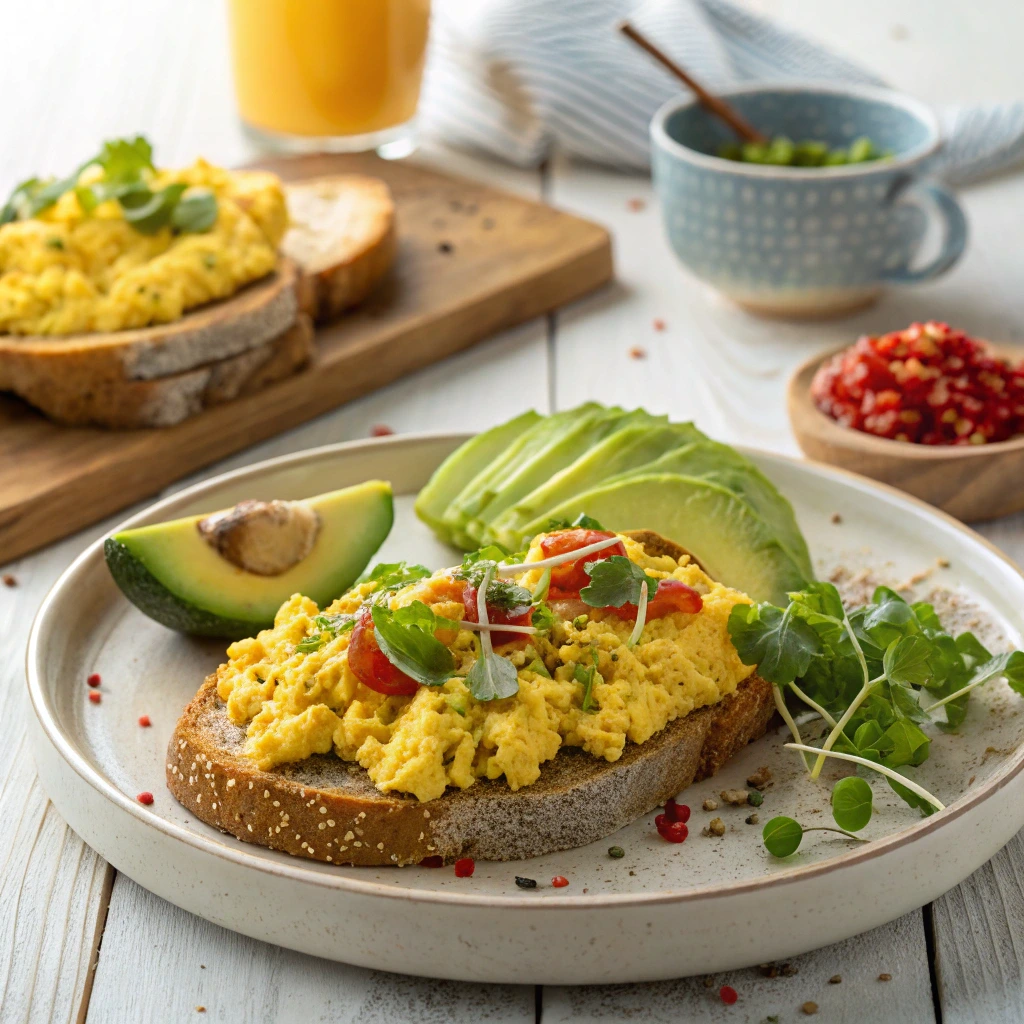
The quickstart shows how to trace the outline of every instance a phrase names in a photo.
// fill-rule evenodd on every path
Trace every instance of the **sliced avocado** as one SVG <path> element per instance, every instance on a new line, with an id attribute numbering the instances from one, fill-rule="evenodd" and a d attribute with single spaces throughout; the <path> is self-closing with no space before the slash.
<path id="1" fill-rule="evenodd" d="M 541 420 L 540 414 L 531 410 L 507 422 L 482 433 L 463 444 L 450 455 L 434 473 L 425 487 L 420 491 L 415 504 L 416 514 L 444 540 L 449 541 L 450 537 L 443 520 L 448 507 L 470 481 L 489 466 L 522 434 Z"/>
<path id="2" fill-rule="evenodd" d="M 572 462 L 490 521 L 484 535 L 484 543 L 496 542 L 514 551 L 537 529 L 528 534 L 524 530 L 526 524 L 543 517 L 546 511 L 580 493 L 603 484 L 616 475 L 634 472 L 669 451 L 694 442 L 705 437 L 691 423 L 675 424 L 660 424 L 652 418 L 646 422 L 629 423 L 604 438 Z"/>
<path id="3" fill-rule="evenodd" d="M 371 481 L 308 499 L 304 504 L 316 512 L 320 525 L 308 555 L 278 575 L 260 575 L 239 567 L 222 554 L 200 533 L 199 522 L 214 517 L 198 516 L 123 531 L 105 540 L 105 556 L 112 576 L 127 598 L 152 619 L 180 632 L 237 639 L 271 626 L 279 606 L 295 593 L 303 593 L 322 607 L 348 589 L 386 538 L 394 521 L 391 485 L 381 481 Z"/>
<path id="4" fill-rule="evenodd" d="M 491 499 L 479 512 L 464 524 L 464 531 L 477 546 L 484 543 L 485 530 L 490 522 L 522 497 L 528 494 L 585 453 L 595 444 L 624 426 L 640 423 L 648 426 L 667 425 L 667 417 L 654 417 L 642 409 L 629 412 L 614 408 L 606 411 L 601 410 L 595 414 L 587 413 L 568 423 L 565 429 L 552 436 L 547 444 L 532 458 L 520 464 L 515 471 L 507 475 Z"/>
<path id="5" fill-rule="evenodd" d="M 709 480 L 668 473 L 638 475 L 580 494 L 547 513 L 551 517 L 571 519 L 583 511 L 611 530 L 651 529 L 678 543 L 693 554 L 713 578 L 750 596 L 755 600 L 787 605 L 787 592 L 804 587 L 806 577 L 763 519 L 733 492 Z"/>
<path id="6" fill-rule="evenodd" d="M 443 524 L 456 545 L 466 548 L 476 546 L 463 528 L 467 522 L 478 515 L 511 476 L 570 428 L 584 419 L 593 421 L 609 412 L 596 402 L 589 402 L 576 408 L 544 417 L 517 437 L 505 451 L 475 476 L 451 502 L 443 517 Z"/>
<path id="7" fill-rule="evenodd" d="M 749 459 L 727 445 L 708 440 L 671 450 L 641 469 L 606 479 L 605 484 L 612 484 L 632 476 L 656 473 L 670 473 L 707 479 L 732 491 L 749 504 L 768 526 L 807 579 L 815 578 L 810 555 L 791 506 L 768 479 Z"/>

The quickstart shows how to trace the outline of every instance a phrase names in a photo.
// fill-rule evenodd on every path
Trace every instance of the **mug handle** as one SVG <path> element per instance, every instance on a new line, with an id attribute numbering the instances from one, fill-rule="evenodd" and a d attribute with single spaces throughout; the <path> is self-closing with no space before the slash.
<path id="1" fill-rule="evenodd" d="M 957 263 L 964 251 L 968 236 L 968 225 L 964 211 L 954 195 L 944 187 L 934 182 L 909 179 L 901 184 L 890 197 L 891 204 L 906 194 L 912 203 L 923 205 L 922 198 L 932 203 L 944 226 L 944 236 L 940 251 L 936 257 L 922 267 L 915 269 L 908 266 L 882 273 L 884 281 L 903 284 L 924 282 L 935 278 L 947 272 Z"/>

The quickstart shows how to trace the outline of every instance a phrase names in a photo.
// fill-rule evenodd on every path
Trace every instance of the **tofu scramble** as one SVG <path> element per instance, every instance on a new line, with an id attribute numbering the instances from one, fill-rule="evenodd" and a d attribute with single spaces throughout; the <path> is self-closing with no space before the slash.
<path id="1" fill-rule="evenodd" d="M 618 534 L 627 558 L 656 580 L 677 580 L 700 595 L 697 613 L 674 611 L 646 621 L 635 647 L 628 644 L 637 618 L 626 606 L 560 614 L 568 605 L 553 600 L 549 629 L 495 645 L 495 652 L 510 661 L 518 675 L 518 693 L 503 699 L 477 700 L 466 679 L 481 654 L 480 634 L 457 624 L 467 618 L 463 581 L 455 570 L 442 570 L 385 595 L 374 581 L 361 583 L 323 610 L 322 614 L 352 619 L 376 600 L 395 610 L 420 602 L 451 623 L 435 635 L 452 653 L 455 671 L 440 686 L 419 685 L 411 694 L 389 695 L 364 684 L 348 664 L 354 629 L 335 634 L 313 651 L 307 649 L 321 611 L 310 599 L 295 594 L 279 610 L 272 628 L 231 645 L 217 675 L 217 688 L 232 721 L 247 728 L 246 752 L 262 770 L 329 752 L 362 766 L 380 791 L 411 794 L 423 802 L 438 798 L 451 786 L 467 789 L 479 779 L 503 779 L 514 790 L 531 784 L 563 746 L 577 747 L 598 758 L 615 762 L 629 743 L 643 743 L 674 720 L 729 696 L 754 669 L 741 663 L 728 635 L 727 622 L 732 607 L 751 599 L 711 579 L 694 562 L 647 554 L 640 543 Z M 540 569 L 521 574 L 516 582 L 529 591 L 543 582 Z M 534 539 L 525 561 L 543 559 L 544 534 Z M 589 697 L 577 670 L 580 665 L 595 667 Z"/>

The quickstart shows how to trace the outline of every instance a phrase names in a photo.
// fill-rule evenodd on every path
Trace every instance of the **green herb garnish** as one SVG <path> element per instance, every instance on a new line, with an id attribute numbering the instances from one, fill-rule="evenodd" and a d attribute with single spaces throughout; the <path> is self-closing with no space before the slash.
<path id="1" fill-rule="evenodd" d="M 496 571 L 498 563 L 508 556 L 505 550 L 497 545 L 492 545 L 470 553 L 465 556 L 461 567 L 455 574 L 455 578 L 464 580 L 477 589 L 482 586 L 485 576 L 488 580 L 486 594 L 487 605 L 501 609 L 524 608 L 532 603 L 533 595 L 524 588 L 507 579 L 497 578 Z"/>
<path id="2" fill-rule="evenodd" d="M 153 234 L 166 227 L 180 233 L 201 233 L 210 229 L 217 219 L 217 199 L 211 190 L 202 188 L 190 189 L 186 184 L 176 183 L 154 192 L 149 186 L 147 176 L 154 171 L 151 145 L 142 135 L 131 139 L 118 139 L 105 142 L 99 153 L 87 160 L 66 178 L 45 180 L 35 178 L 19 183 L 0 212 L 0 225 L 37 216 L 58 202 L 67 193 L 73 190 L 83 212 L 88 216 L 101 203 L 112 200 L 118 201 L 127 222 L 140 233 Z M 98 167 L 103 175 L 88 184 L 80 186 L 79 179 L 85 169 Z"/>
<path id="3" fill-rule="evenodd" d="M 873 810 L 873 795 L 870 785 L 861 777 L 851 776 L 838 781 L 833 788 L 831 796 L 832 813 L 837 825 L 848 831 L 859 831 L 867 825 L 871 818 Z"/>
<path id="4" fill-rule="evenodd" d="M 727 627 L 743 663 L 758 666 L 758 672 L 775 687 L 777 705 L 795 738 L 790 748 L 818 755 L 810 774 L 816 778 L 826 757 L 840 758 L 883 774 L 897 795 L 927 815 L 944 805 L 898 769 L 922 764 L 930 754 L 930 740 L 920 725 L 931 723 L 954 730 L 964 719 L 971 689 L 1002 675 L 1013 690 L 1024 697 L 1024 652 L 1017 651 L 993 657 L 971 633 L 952 637 L 942 627 L 933 607 L 925 603 L 910 604 L 890 588 L 877 587 L 869 604 L 847 612 L 835 587 L 827 583 L 816 583 L 792 594 L 785 610 L 768 604 L 734 606 Z M 866 825 L 871 815 L 870 787 L 864 779 L 843 779 L 834 793 L 833 811 L 838 823 L 856 830 Z M 819 714 L 831 729 L 820 747 L 804 745 L 783 696 L 787 693 Z M 944 720 L 931 717 L 944 707 Z"/>
<path id="5" fill-rule="evenodd" d="M 361 577 L 357 583 L 371 582 L 375 583 L 374 594 L 378 595 L 399 590 L 412 583 L 432 575 L 431 570 L 421 564 L 411 564 L 402 561 L 391 563 L 379 563 Z"/>
<path id="6" fill-rule="evenodd" d="M 580 513 L 574 520 L 570 521 L 564 518 L 552 518 L 548 520 L 541 532 L 551 532 L 564 529 L 579 528 L 597 530 L 604 530 L 604 527 L 595 519 L 584 513 Z"/>
<path id="7" fill-rule="evenodd" d="M 407 606 L 392 610 L 382 604 L 374 604 L 371 609 L 375 637 L 382 652 L 395 667 L 423 685 L 441 686 L 454 672 L 455 662 L 451 651 L 433 635 L 438 628 L 457 628 L 457 623 L 438 616 L 424 603 L 416 601 Z"/>
<path id="8" fill-rule="evenodd" d="M 585 667 L 582 663 L 577 663 L 574 669 L 574 679 L 583 685 L 582 711 L 587 714 L 592 710 L 593 704 L 592 693 L 595 679 L 601 679 L 598 670 L 598 657 L 596 645 L 590 645 L 591 664 Z"/>
<path id="9" fill-rule="evenodd" d="M 625 604 L 639 605 L 642 583 L 647 582 L 649 597 L 653 597 L 660 581 L 648 575 L 633 561 L 623 555 L 613 555 L 608 558 L 585 564 L 585 568 L 592 582 L 580 592 L 581 600 L 593 607 L 620 607 Z"/>
<path id="10" fill-rule="evenodd" d="M 466 681 L 474 698 L 480 701 L 487 701 L 514 696 L 518 691 L 518 675 L 516 667 L 507 659 L 492 652 L 482 653 L 466 677 Z"/>
<path id="11" fill-rule="evenodd" d="M 338 614 L 329 616 L 319 615 L 314 618 L 313 622 L 319 632 L 305 638 L 296 646 L 295 650 L 300 653 L 311 653 L 316 651 L 339 635 L 349 632 L 354 628 L 355 616 Z"/>
<path id="12" fill-rule="evenodd" d="M 779 816 L 767 821 L 762 832 L 762 840 L 769 853 L 778 858 L 791 856 L 799 848 L 804 834 L 813 831 L 824 831 L 837 833 L 854 840 L 866 841 L 843 829 L 825 826 L 803 827 L 793 819 L 785 816 Z"/>

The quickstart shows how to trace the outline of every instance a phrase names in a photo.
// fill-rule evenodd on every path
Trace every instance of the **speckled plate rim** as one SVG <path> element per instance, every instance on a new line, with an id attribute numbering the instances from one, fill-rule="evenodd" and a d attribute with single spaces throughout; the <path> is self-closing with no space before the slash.
<path id="1" fill-rule="evenodd" d="M 761 878 L 704 887 L 643 894 L 632 893 L 550 896 L 542 904 L 526 896 L 431 891 L 405 888 L 307 869 L 298 858 L 294 863 L 273 861 L 241 844 L 235 849 L 187 829 L 139 805 L 98 772 L 77 752 L 51 712 L 43 684 L 41 635 L 49 615 L 79 574 L 90 570 L 93 560 L 102 560 L 102 537 L 81 553 L 50 589 L 33 621 L 26 650 L 26 675 L 31 706 L 46 737 L 75 773 L 115 807 L 142 824 L 174 840 L 237 865 L 309 885 L 398 900 L 469 907 L 530 908 L 580 910 L 702 901 L 789 885 L 875 859 L 933 833 L 992 797 L 1024 771 L 1024 744 L 977 791 L 954 800 L 944 810 L 864 847 L 811 865 L 776 871 Z M 160 520 L 168 511 L 228 484 L 347 452 L 451 442 L 452 447 L 472 435 L 457 433 L 416 433 L 327 445 L 267 460 L 226 473 L 174 493 L 121 523 L 116 530 Z M 1018 566 L 999 549 L 958 520 L 901 491 L 853 473 L 807 460 L 737 445 L 741 451 L 762 460 L 795 466 L 810 474 L 862 492 L 878 494 L 962 534 L 1008 567 L 1018 578 L 1024 594 L 1024 576 Z"/>

